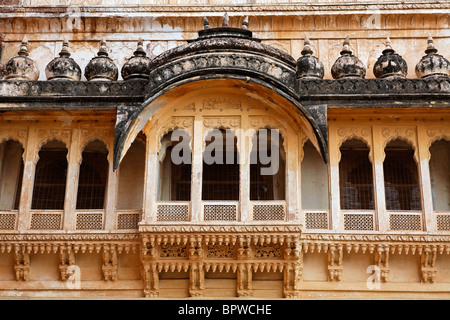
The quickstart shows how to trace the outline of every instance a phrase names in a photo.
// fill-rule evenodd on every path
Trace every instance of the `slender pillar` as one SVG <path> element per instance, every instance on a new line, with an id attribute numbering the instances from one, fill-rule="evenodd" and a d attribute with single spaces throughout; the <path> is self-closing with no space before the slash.
<path id="1" fill-rule="evenodd" d="M 24 168 L 23 180 L 22 182 L 21 199 L 19 207 L 18 222 L 18 231 L 24 231 L 28 229 L 31 218 L 31 209 L 35 169 L 38 159 L 38 137 L 36 128 L 31 128 L 29 132 L 27 143 L 25 147 Z"/>
<path id="2" fill-rule="evenodd" d="M 203 154 L 203 123 L 201 115 L 196 115 L 194 122 L 193 138 L 192 153 L 192 168 L 191 191 L 191 222 L 198 222 L 204 219 L 201 215 L 202 209 L 201 205 L 202 197 Z"/>
<path id="3" fill-rule="evenodd" d="M 68 156 L 68 168 L 66 190 L 65 196 L 64 213 L 64 217 L 63 230 L 75 230 L 76 226 L 76 210 L 77 196 L 78 186 L 79 170 L 82 160 L 81 156 L 82 150 L 80 150 L 80 140 L 81 130 L 78 128 L 74 128 L 72 132 L 72 138 Z"/>
<path id="4" fill-rule="evenodd" d="M 437 231 L 436 219 L 433 212 L 433 205 L 432 192 L 430 170 L 429 165 L 430 155 L 427 144 L 428 140 L 426 137 L 426 128 L 422 125 L 417 126 L 418 140 L 419 169 L 419 177 L 422 197 L 423 201 L 422 203 L 423 221 L 424 221 L 423 225 L 424 231 Z"/>
<path id="5" fill-rule="evenodd" d="M 381 131 L 381 127 L 374 126 L 373 129 L 373 160 L 375 192 L 374 196 L 375 198 L 376 212 L 378 220 L 378 225 L 379 231 L 384 232 L 389 230 L 389 217 L 386 208 L 383 165 L 385 156 L 383 146 L 383 139 Z"/>

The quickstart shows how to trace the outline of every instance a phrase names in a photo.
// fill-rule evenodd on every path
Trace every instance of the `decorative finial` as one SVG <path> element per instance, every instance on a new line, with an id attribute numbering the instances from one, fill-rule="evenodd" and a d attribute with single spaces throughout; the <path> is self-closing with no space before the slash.
<path id="1" fill-rule="evenodd" d="M 249 18 L 250 17 L 246 16 L 243 21 L 242 25 L 242 29 L 248 29 L 249 22 Z"/>
<path id="2" fill-rule="evenodd" d="M 108 56 L 106 45 L 106 39 L 104 38 L 103 37 L 100 43 L 99 53 L 98 51 L 97 55 L 100 56 Z"/>
<path id="3" fill-rule="evenodd" d="M 439 52 L 438 51 L 434 44 L 434 41 L 432 37 L 430 35 L 428 38 L 428 45 L 426 50 L 425 51 L 426 54 L 435 53 Z"/>
<path id="4" fill-rule="evenodd" d="M 27 56 L 29 55 L 28 50 L 28 41 L 26 37 L 24 37 L 20 46 L 20 49 L 18 53 L 19 56 Z"/>
<path id="5" fill-rule="evenodd" d="M 352 54 L 352 49 L 351 51 L 349 38 L 348 34 L 344 41 L 343 46 L 343 48 L 341 52 L 340 53 L 341 55 L 346 54 Z"/>
<path id="6" fill-rule="evenodd" d="M 395 51 L 392 47 L 392 43 L 389 37 L 387 37 L 385 44 L 385 48 L 382 53 L 385 54 L 391 54 L 395 53 Z"/>
<path id="7" fill-rule="evenodd" d="M 303 56 L 308 55 L 312 55 L 313 53 L 313 51 L 310 45 L 310 40 L 308 36 L 306 34 L 304 42 L 304 47 L 301 53 Z"/>
<path id="8" fill-rule="evenodd" d="M 141 36 L 138 41 L 138 43 L 136 51 L 134 53 L 135 56 L 146 56 L 146 53 L 143 47 L 143 40 Z"/>
<path id="9" fill-rule="evenodd" d="M 225 13 L 223 17 L 223 22 L 222 27 L 229 27 L 229 17 L 227 13 Z"/>
<path id="10" fill-rule="evenodd" d="M 59 54 L 61 58 L 62 57 L 70 57 L 69 47 L 69 43 L 67 38 L 64 38 L 62 48 Z"/>
<path id="11" fill-rule="evenodd" d="M 386 47 L 387 48 L 393 49 L 392 48 L 392 43 L 389 37 L 389 35 L 386 40 L 386 45 L 385 43 Z"/>
<path id="12" fill-rule="evenodd" d="M 206 18 L 208 17 L 204 17 L 203 19 L 203 23 L 204 27 L 205 30 L 210 28 L 208 19 Z"/>

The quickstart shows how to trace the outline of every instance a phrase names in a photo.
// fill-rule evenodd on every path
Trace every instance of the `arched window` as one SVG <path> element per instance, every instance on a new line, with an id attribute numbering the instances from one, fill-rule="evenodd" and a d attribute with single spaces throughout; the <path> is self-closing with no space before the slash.
<path id="1" fill-rule="evenodd" d="M 409 143 L 401 140 L 397 139 L 388 143 L 385 149 L 385 159 L 383 165 L 385 186 L 386 210 L 421 210 L 421 203 L 417 164 L 414 159 L 414 151 Z"/>
<path id="2" fill-rule="evenodd" d="M 192 158 L 189 145 L 190 139 L 189 134 L 183 130 L 176 130 L 165 135 L 161 140 L 161 147 L 158 156 L 160 165 L 159 170 L 159 177 L 158 200 L 161 201 L 190 201 L 191 193 L 191 164 Z"/>
<path id="3" fill-rule="evenodd" d="M 24 150 L 19 142 L 11 140 L 9 140 L 0 144 L 0 210 L 17 210 L 19 207 L 23 173 L 24 164 L 23 163 L 22 157 Z"/>
<path id="4" fill-rule="evenodd" d="M 119 169 L 118 189 L 117 210 L 138 210 L 142 209 L 144 188 L 145 164 L 146 138 L 144 134 L 140 133 L 131 145 L 121 163 Z"/>
<path id="5" fill-rule="evenodd" d="M 32 202 L 32 209 L 49 210 L 64 210 L 64 203 L 66 186 L 67 166 L 67 149 L 64 143 L 55 140 L 49 142 L 40 149 L 38 162 L 36 166 Z"/>
<path id="6" fill-rule="evenodd" d="M 348 140 L 340 147 L 341 159 L 339 165 L 340 207 L 347 210 L 361 209 L 372 210 L 374 209 L 374 195 L 372 165 L 369 159 L 369 147 L 363 142 L 356 139 Z"/>
<path id="7" fill-rule="evenodd" d="M 250 158 L 250 200 L 285 200 L 285 167 L 286 155 L 283 146 L 282 138 L 278 130 L 262 129 L 253 137 L 253 146 Z"/>
<path id="8" fill-rule="evenodd" d="M 105 203 L 105 197 L 108 173 L 108 162 L 107 158 L 108 152 L 104 143 L 98 140 L 96 140 L 89 143 L 84 149 L 82 155 L 82 162 L 80 166 L 76 209 L 104 209 Z"/>
<path id="9" fill-rule="evenodd" d="M 203 177 L 202 200 L 239 200 L 239 187 L 240 175 L 237 146 L 237 139 L 232 130 L 216 129 L 211 130 L 206 138 L 206 146 L 203 155 Z"/>
<path id="10" fill-rule="evenodd" d="M 434 211 L 450 211 L 450 141 L 444 140 L 441 140 L 434 142 L 430 148 L 430 174 L 433 202 L 433 207 Z"/>
<path id="11" fill-rule="evenodd" d="M 308 140 L 304 145 L 304 155 L 301 166 L 301 171 L 302 209 L 318 210 L 328 210 L 329 206 L 328 193 L 329 195 L 328 186 L 328 169 L 320 155 L 312 143 Z"/>

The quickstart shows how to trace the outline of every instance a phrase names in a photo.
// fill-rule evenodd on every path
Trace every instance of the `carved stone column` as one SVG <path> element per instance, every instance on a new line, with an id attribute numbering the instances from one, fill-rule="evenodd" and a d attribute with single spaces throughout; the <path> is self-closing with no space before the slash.
<path id="1" fill-rule="evenodd" d="M 151 298 L 158 297 L 159 293 L 159 275 L 156 261 L 157 259 L 157 253 L 155 239 L 154 235 L 150 237 L 146 236 L 143 236 L 142 239 L 141 258 L 142 266 L 142 275 L 144 283 L 144 296 L 147 298 Z"/>
<path id="2" fill-rule="evenodd" d="M 285 252 L 284 257 L 287 262 L 284 268 L 284 298 L 298 298 L 299 296 L 300 287 L 299 283 L 303 275 L 303 254 L 301 246 L 298 239 L 294 241 L 286 243 L 285 248 Z"/>
<path id="3" fill-rule="evenodd" d="M 253 284 L 252 286 L 253 273 L 251 264 L 247 264 L 243 263 L 239 264 L 237 274 L 237 293 L 238 297 L 252 297 L 253 295 Z"/>
<path id="4" fill-rule="evenodd" d="M 191 297 L 204 297 L 205 282 L 204 269 L 203 267 L 204 265 L 203 261 L 204 257 L 203 242 L 201 236 L 192 236 L 189 240 L 189 260 L 191 261 L 190 266 L 190 278 L 189 293 Z"/>

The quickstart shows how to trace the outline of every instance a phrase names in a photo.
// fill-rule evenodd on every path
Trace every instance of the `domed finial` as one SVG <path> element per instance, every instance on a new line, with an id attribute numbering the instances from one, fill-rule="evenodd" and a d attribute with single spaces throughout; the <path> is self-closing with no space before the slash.
<path id="1" fill-rule="evenodd" d="M 303 56 L 308 55 L 312 55 L 313 53 L 313 51 L 310 45 L 310 41 L 308 36 L 306 34 L 304 42 L 304 47 L 301 53 Z"/>
<path id="2" fill-rule="evenodd" d="M 408 71 L 408 67 L 406 61 L 398 54 L 395 51 L 392 47 L 391 39 L 388 36 L 385 43 L 385 48 L 382 52 L 382 54 L 377 60 L 373 68 L 373 72 L 376 78 L 383 78 L 387 79 L 400 78 L 405 78 Z"/>
<path id="3" fill-rule="evenodd" d="M 12 81 L 23 80 L 34 81 L 38 80 L 40 74 L 39 70 L 37 66 L 32 59 L 29 58 L 28 47 L 28 41 L 26 37 L 21 42 L 19 51 L 17 56 L 10 59 L 3 67 L 3 76 L 5 80 Z"/>
<path id="4" fill-rule="evenodd" d="M 324 65 L 320 62 L 318 58 L 313 56 L 313 52 L 310 41 L 308 36 L 306 34 L 304 42 L 304 47 L 301 53 L 303 55 L 297 61 L 297 65 L 296 72 L 297 78 L 302 79 L 322 79 L 324 76 Z"/>
<path id="5" fill-rule="evenodd" d="M 250 17 L 246 16 L 243 21 L 242 26 L 243 29 L 248 29 L 249 22 L 249 18 Z"/>
<path id="6" fill-rule="evenodd" d="M 137 48 L 133 56 L 128 59 L 126 63 L 122 67 L 121 72 L 123 80 L 143 79 L 148 80 L 151 69 L 151 58 L 146 56 L 147 55 L 143 47 L 143 39 L 139 37 Z"/>
<path id="7" fill-rule="evenodd" d="M 208 17 L 204 17 L 203 19 L 203 23 L 204 27 L 205 30 L 210 28 L 208 19 L 206 18 Z"/>
<path id="8" fill-rule="evenodd" d="M 433 38 L 430 35 L 428 38 L 428 45 L 426 50 L 425 51 L 426 54 L 435 53 L 439 52 L 438 51 L 434 44 Z"/>
<path id="9" fill-rule="evenodd" d="M 99 51 L 96 56 L 91 59 L 85 68 L 85 76 L 88 81 L 116 81 L 118 77 L 118 69 L 111 58 L 109 58 L 107 51 L 106 43 L 106 39 L 102 38 Z"/>
<path id="10" fill-rule="evenodd" d="M 341 55 L 332 66 L 331 71 L 332 75 L 334 79 L 349 78 L 364 78 L 366 74 L 366 67 L 362 61 L 352 54 L 350 46 L 349 36 L 347 36 L 343 44 L 343 48 L 340 53 Z"/>
<path id="11" fill-rule="evenodd" d="M 20 46 L 20 49 L 18 53 L 19 56 L 27 56 L 29 55 L 28 50 L 28 41 L 26 37 L 24 37 Z"/>
<path id="12" fill-rule="evenodd" d="M 59 54 L 59 57 L 56 57 L 51 61 L 47 64 L 45 71 L 46 77 L 47 75 L 47 80 L 64 80 L 79 81 L 81 77 L 81 69 L 74 59 L 70 58 L 69 43 L 66 37 L 63 41 L 62 49 Z"/>
<path id="13" fill-rule="evenodd" d="M 104 38 L 103 37 L 100 43 L 99 52 L 96 54 L 99 56 L 108 56 L 106 45 L 106 39 Z"/>
<path id="14" fill-rule="evenodd" d="M 343 48 L 341 52 L 340 53 L 341 55 L 346 54 L 350 54 L 351 56 L 352 52 L 352 49 L 351 51 L 349 38 L 348 34 L 344 41 L 343 46 Z"/>
<path id="15" fill-rule="evenodd" d="M 59 54 L 60 57 L 70 57 L 69 47 L 69 43 L 67 38 L 64 38 L 62 48 Z"/>
<path id="16" fill-rule="evenodd" d="M 223 17 L 223 22 L 222 27 L 229 27 L 229 17 L 227 13 L 225 13 Z"/>
<path id="17" fill-rule="evenodd" d="M 433 38 L 430 36 L 428 39 L 428 45 L 425 51 L 426 55 L 422 58 L 416 66 L 416 74 L 418 78 L 437 77 L 442 77 L 449 78 L 450 61 L 441 55 L 436 52 L 438 51 L 433 42 Z"/>

